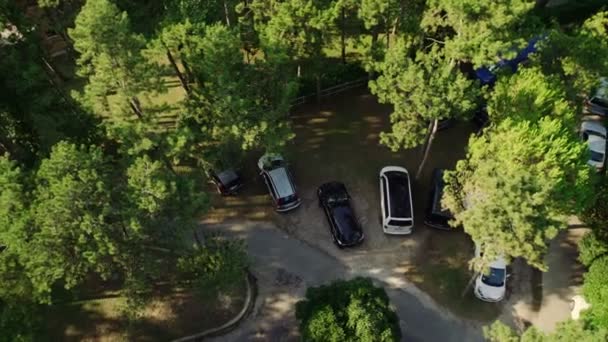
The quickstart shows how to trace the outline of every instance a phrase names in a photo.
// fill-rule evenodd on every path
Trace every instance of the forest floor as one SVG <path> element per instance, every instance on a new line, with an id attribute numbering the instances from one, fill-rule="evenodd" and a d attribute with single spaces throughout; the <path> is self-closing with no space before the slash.
<path id="1" fill-rule="evenodd" d="M 131 323 L 124 314 L 125 298 L 114 294 L 106 295 L 100 294 L 98 298 L 52 305 L 47 310 L 44 317 L 47 327 L 44 332 L 45 340 L 54 341 L 166 341 L 201 332 L 205 330 L 219 326 L 234 317 L 243 307 L 246 293 L 245 281 L 227 289 L 217 297 L 203 300 L 190 291 L 174 289 L 161 289 L 145 307 L 141 316 Z"/>

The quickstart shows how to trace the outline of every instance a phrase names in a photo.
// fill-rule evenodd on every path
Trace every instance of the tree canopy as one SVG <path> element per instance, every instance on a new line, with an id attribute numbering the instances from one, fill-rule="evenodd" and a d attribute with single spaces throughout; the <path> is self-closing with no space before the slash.
<path id="1" fill-rule="evenodd" d="M 590 168 L 586 164 L 587 151 L 584 144 L 578 141 L 572 131 L 559 120 L 546 117 L 534 124 L 527 121 L 517 122 L 507 119 L 482 135 L 470 137 L 466 159 L 459 161 L 455 171 L 447 172 L 446 178 L 447 182 L 444 203 L 455 215 L 455 225 L 461 225 L 474 241 L 483 245 L 483 258 L 476 261 L 477 269 L 483 269 L 499 255 L 525 258 L 529 264 L 542 269 L 546 269 L 543 259 L 549 240 L 556 236 L 558 231 L 565 228 L 567 216 L 581 211 L 592 198 L 592 177 Z"/>
<path id="2" fill-rule="evenodd" d="M 307 290 L 305 299 L 296 304 L 296 316 L 300 322 L 300 330 L 304 341 L 400 341 L 401 335 L 397 316 L 389 306 L 389 300 L 383 288 L 374 286 L 370 278 L 357 278 L 347 281 L 337 281 L 331 284 L 318 287 L 312 287 Z"/>

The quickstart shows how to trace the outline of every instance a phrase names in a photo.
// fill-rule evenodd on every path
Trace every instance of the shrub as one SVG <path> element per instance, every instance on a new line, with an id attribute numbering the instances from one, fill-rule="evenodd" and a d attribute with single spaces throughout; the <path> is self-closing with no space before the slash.
<path id="1" fill-rule="evenodd" d="M 348 281 L 337 281 L 331 284 L 317 287 L 312 287 L 307 290 L 305 299 L 296 304 L 296 316 L 300 322 L 300 329 L 303 341 L 360 341 L 364 342 L 379 341 L 399 341 L 401 337 L 397 314 L 389 307 L 389 300 L 384 288 L 374 286 L 370 278 L 358 278 Z"/>

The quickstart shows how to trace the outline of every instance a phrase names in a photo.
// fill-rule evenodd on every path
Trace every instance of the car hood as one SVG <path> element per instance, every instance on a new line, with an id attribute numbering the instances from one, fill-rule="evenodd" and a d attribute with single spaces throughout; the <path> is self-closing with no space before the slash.
<path id="1" fill-rule="evenodd" d="M 502 299 L 505 295 L 506 289 L 504 285 L 500 287 L 489 286 L 482 282 L 481 274 L 476 281 L 476 287 L 479 294 L 486 299 L 493 301 L 498 301 Z"/>
<path id="2" fill-rule="evenodd" d="M 354 243 L 360 240 L 362 235 L 362 231 L 351 207 L 347 205 L 340 205 L 331 208 L 331 213 L 337 229 L 341 239 L 345 243 Z"/>

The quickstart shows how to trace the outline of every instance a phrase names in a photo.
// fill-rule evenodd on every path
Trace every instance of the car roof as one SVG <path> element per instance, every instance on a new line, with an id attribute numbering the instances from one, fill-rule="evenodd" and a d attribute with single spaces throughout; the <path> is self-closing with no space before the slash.
<path id="1" fill-rule="evenodd" d="M 274 168 L 273 164 L 284 164 L 284 159 L 281 155 L 277 154 L 264 154 L 263 156 L 259 158 L 258 162 L 258 166 L 260 170 L 270 170 Z"/>
<path id="2" fill-rule="evenodd" d="M 590 131 L 599 133 L 603 135 L 604 136 L 606 136 L 607 130 L 605 126 L 601 123 L 596 121 L 586 120 L 588 121 L 583 121 L 581 124 L 581 129 L 584 131 Z"/>
<path id="3" fill-rule="evenodd" d="M 238 179 L 238 175 L 234 170 L 230 169 L 228 169 L 216 174 L 216 176 L 221 183 L 225 185 L 230 183 Z"/>
<path id="4" fill-rule="evenodd" d="M 410 191 L 409 176 L 407 172 L 395 170 L 391 170 L 384 172 L 384 174 L 388 181 L 389 215 L 394 219 L 411 219 L 412 215 L 410 197 Z"/>
<path id="5" fill-rule="evenodd" d="M 604 154 L 605 152 L 606 141 L 604 138 L 597 136 L 593 135 L 589 135 L 587 142 L 590 149 L 594 151 L 594 152 L 598 152 Z"/>
<path id="6" fill-rule="evenodd" d="M 270 177 L 279 198 L 287 197 L 295 194 L 295 190 L 290 179 L 285 167 L 281 167 L 268 171 L 269 178 Z"/>
<path id="7" fill-rule="evenodd" d="M 433 191 L 432 206 L 431 210 L 433 215 L 439 215 L 447 217 L 452 217 L 451 213 L 450 213 L 448 209 L 444 210 L 441 205 L 441 200 L 443 193 L 444 186 L 443 175 L 445 170 L 441 169 L 433 169 Z"/>
<path id="8" fill-rule="evenodd" d="M 600 77 L 599 81 L 599 85 L 597 89 L 596 90 L 594 97 L 606 100 L 608 100 L 608 78 L 606 77 Z"/>

